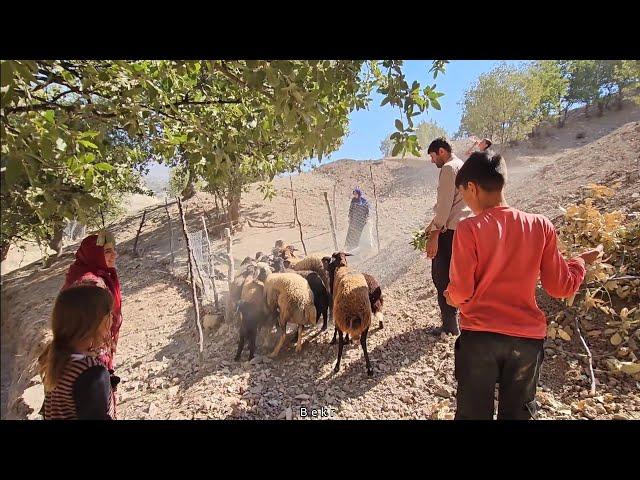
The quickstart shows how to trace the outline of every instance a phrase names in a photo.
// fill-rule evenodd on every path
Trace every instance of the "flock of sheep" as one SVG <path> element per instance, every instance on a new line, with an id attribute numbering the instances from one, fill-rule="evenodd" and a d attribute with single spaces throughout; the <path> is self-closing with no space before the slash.
<path id="1" fill-rule="evenodd" d="M 230 291 L 230 304 L 239 320 L 239 340 L 235 360 L 239 361 L 244 345 L 248 343 L 250 361 L 254 355 L 258 330 L 269 330 L 275 325 L 280 335 L 269 358 L 276 358 L 285 342 L 287 323 L 297 324 L 296 352 L 302 349 L 302 333 L 304 327 L 316 325 L 322 315 L 323 323 L 321 331 L 326 330 L 329 309 L 335 325 L 332 345 L 339 338 L 338 356 L 334 371 L 338 373 L 344 343 L 349 343 L 351 339 L 360 339 L 369 377 L 374 373 L 367 352 L 366 339 L 373 317 L 379 321 L 379 328 L 383 328 L 383 298 L 380 286 L 373 276 L 355 271 L 346 264 L 349 253 L 337 252 L 330 256 L 312 255 L 302 258 L 296 257 L 296 248 L 278 241 L 269 256 L 259 251 L 254 258 L 246 257 L 232 283 Z"/>

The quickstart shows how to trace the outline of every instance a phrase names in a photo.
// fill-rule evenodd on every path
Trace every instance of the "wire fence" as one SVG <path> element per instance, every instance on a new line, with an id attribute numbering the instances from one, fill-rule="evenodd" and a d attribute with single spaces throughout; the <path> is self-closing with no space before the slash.
<path id="1" fill-rule="evenodd" d="M 82 224 L 75 219 L 73 220 L 67 220 L 65 227 L 63 231 L 63 241 L 68 244 L 76 241 L 85 237 L 86 231 L 86 225 Z"/>
<path id="2" fill-rule="evenodd" d="M 362 218 L 362 213 L 356 213 L 350 221 L 349 217 L 340 218 L 339 222 L 334 220 L 334 228 L 336 240 L 336 245 L 333 241 L 333 235 L 328 218 L 328 212 L 326 223 L 329 228 L 320 232 L 306 233 L 304 223 L 302 227 L 304 244 L 308 255 L 319 253 L 333 252 L 337 250 L 349 252 L 355 255 L 374 253 L 378 248 L 378 244 L 375 225 L 376 209 L 370 206 L 368 217 Z M 302 240 L 287 241 L 302 250 Z M 289 228 L 283 228 L 282 231 L 289 231 Z M 341 210 L 348 210 L 347 206 Z"/>

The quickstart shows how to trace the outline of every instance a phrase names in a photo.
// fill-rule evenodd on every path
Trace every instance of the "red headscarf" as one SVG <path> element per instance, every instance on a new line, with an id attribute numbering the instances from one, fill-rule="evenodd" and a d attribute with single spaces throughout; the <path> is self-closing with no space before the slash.
<path id="1" fill-rule="evenodd" d="M 77 282 L 85 280 L 92 281 L 92 277 L 97 277 L 103 280 L 112 295 L 114 300 L 113 311 L 113 317 L 111 331 L 112 338 L 111 355 L 105 359 L 109 369 L 113 369 L 113 363 L 112 358 L 114 354 L 120 327 L 122 323 L 121 306 L 121 291 L 119 279 L 115 268 L 109 268 L 106 264 L 104 253 L 104 246 L 97 245 L 98 235 L 93 234 L 87 237 L 82 241 L 80 247 L 75 254 L 76 260 L 69 268 L 62 291 L 72 286 Z"/>

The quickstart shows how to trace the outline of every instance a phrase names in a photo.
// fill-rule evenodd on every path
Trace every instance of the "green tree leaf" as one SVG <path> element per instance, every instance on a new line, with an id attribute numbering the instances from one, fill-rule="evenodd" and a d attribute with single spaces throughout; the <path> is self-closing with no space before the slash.
<path id="1" fill-rule="evenodd" d="M 78 144 L 79 143 L 85 147 L 88 148 L 94 149 L 98 149 L 98 146 L 95 144 L 87 140 L 78 140 Z"/>
<path id="2" fill-rule="evenodd" d="M 42 112 L 42 116 L 46 119 L 46 121 L 52 124 L 54 123 L 55 119 L 55 112 L 52 110 L 49 110 Z"/>
<path id="3" fill-rule="evenodd" d="M 392 153 L 391 155 L 394 157 L 398 155 L 400 153 L 404 146 L 403 144 L 399 142 L 400 143 L 396 143 L 393 148 Z"/>
<path id="4" fill-rule="evenodd" d="M 100 171 L 105 172 L 110 172 L 113 170 L 113 166 L 107 163 L 103 162 L 97 164 L 95 164 L 95 168 Z"/>
<path id="5" fill-rule="evenodd" d="M 1 79 L 1 85 L 3 88 L 11 85 L 13 78 L 14 72 L 13 65 L 13 61 L 3 60 L 0 65 Z"/>
<path id="6" fill-rule="evenodd" d="M 21 161 L 14 156 L 8 156 L 7 161 L 6 167 L 5 176 L 6 183 L 8 188 L 12 187 L 21 177 L 25 176 L 26 172 L 23 165 Z"/>

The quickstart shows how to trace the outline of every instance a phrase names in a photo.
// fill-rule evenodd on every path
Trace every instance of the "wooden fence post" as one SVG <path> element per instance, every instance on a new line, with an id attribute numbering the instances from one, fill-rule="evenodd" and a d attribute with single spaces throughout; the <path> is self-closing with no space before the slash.
<path id="1" fill-rule="evenodd" d="M 333 212 L 334 224 L 336 231 L 338 228 L 337 215 L 336 196 L 337 180 L 334 184 L 333 193 Z"/>
<path id="2" fill-rule="evenodd" d="M 207 242 L 208 258 L 209 276 L 211 280 L 213 289 L 214 296 L 214 300 L 216 311 L 219 307 L 219 299 L 215 282 L 215 268 L 213 262 L 213 256 L 212 252 L 211 245 L 205 220 L 204 215 L 201 218 L 203 226 L 204 232 Z"/>
<path id="3" fill-rule="evenodd" d="M 329 206 L 328 196 L 327 191 L 323 192 L 325 201 L 328 211 L 331 230 L 334 246 L 334 252 L 337 252 L 339 250 L 338 247 L 335 229 L 332 213 L 330 205 Z"/>
<path id="4" fill-rule="evenodd" d="M 171 261 L 170 268 L 172 273 L 173 273 L 174 265 L 174 260 L 175 260 L 174 256 L 173 239 L 173 232 L 171 220 L 168 208 L 168 198 L 165 198 L 165 208 L 167 216 L 169 229 L 170 231 L 170 247 Z"/>
<path id="5" fill-rule="evenodd" d="M 291 194 L 293 203 L 294 211 L 294 215 L 293 226 L 295 226 L 296 220 L 296 206 L 293 188 L 292 181 L 292 177 L 291 175 L 289 176 L 290 182 Z"/>
<path id="6" fill-rule="evenodd" d="M 195 276 L 193 272 L 194 268 L 193 255 L 187 231 L 186 222 L 181 200 L 178 196 L 178 203 L 182 224 L 182 228 L 186 244 L 188 256 L 188 265 L 192 289 L 192 299 L 196 315 L 196 323 L 199 335 L 199 350 L 201 359 L 202 359 L 203 347 L 203 333 L 200 319 L 200 315 L 197 297 Z"/>
<path id="7" fill-rule="evenodd" d="M 297 221 L 299 229 L 301 242 L 304 250 L 305 256 L 307 256 L 307 251 L 306 246 L 303 239 L 303 235 L 300 221 L 298 217 L 297 204 L 297 199 L 294 199 L 294 206 L 295 220 Z"/>
<path id="8" fill-rule="evenodd" d="M 228 322 L 231 317 L 231 307 L 230 300 L 231 302 L 230 294 L 235 275 L 234 272 L 234 261 L 232 251 L 231 231 L 230 228 L 225 228 L 225 234 L 227 250 L 228 274 L 228 278 L 229 294 L 227 299 L 225 313 L 225 317 Z"/>
<path id="9" fill-rule="evenodd" d="M 380 252 L 380 242 L 379 238 L 378 217 L 379 217 L 378 212 L 378 202 L 377 198 L 376 187 L 373 176 L 372 169 L 372 165 L 368 165 L 370 166 L 370 174 L 373 187 L 374 196 L 376 209 L 376 233 L 377 245 L 378 255 Z"/>
<path id="10" fill-rule="evenodd" d="M 139 236 L 143 227 L 147 211 L 146 208 L 143 212 L 143 213 L 140 225 L 135 238 L 133 249 L 133 255 L 137 257 L 138 256 L 137 247 Z"/>

